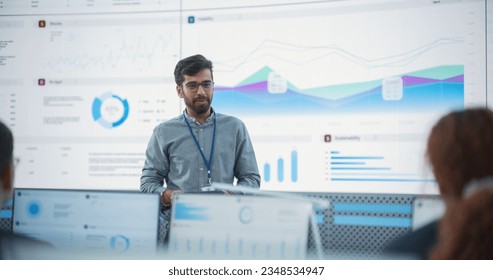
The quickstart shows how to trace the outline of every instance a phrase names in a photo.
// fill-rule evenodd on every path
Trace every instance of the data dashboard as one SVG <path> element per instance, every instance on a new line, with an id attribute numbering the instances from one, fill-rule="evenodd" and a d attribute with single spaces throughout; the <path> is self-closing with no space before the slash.
<path id="1" fill-rule="evenodd" d="M 0 118 L 13 130 L 15 138 L 15 156 L 20 159 L 16 174 L 16 186 L 22 188 L 65 188 L 138 190 L 148 139 L 156 125 L 180 114 L 185 108 L 175 90 L 173 71 L 178 60 L 199 52 L 213 61 L 215 87 L 212 105 L 216 111 L 237 117 L 245 122 L 253 143 L 264 190 L 312 192 L 343 192 L 429 194 L 437 193 L 436 183 L 425 158 L 425 145 L 430 128 L 440 116 L 452 110 L 491 105 L 487 94 L 492 75 L 487 73 L 487 65 L 492 65 L 492 51 L 493 9 L 483 0 L 458 1 L 454 0 L 291 1 L 287 0 L 252 1 L 144 0 L 95 0 L 21 1 L 4 0 L 0 5 Z"/>

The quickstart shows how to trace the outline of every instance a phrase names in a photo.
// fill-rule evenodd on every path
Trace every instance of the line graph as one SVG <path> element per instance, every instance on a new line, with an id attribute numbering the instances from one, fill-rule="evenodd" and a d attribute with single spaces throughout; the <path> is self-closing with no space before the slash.
<path id="1" fill-rule="evenodd" d="M 315 45 L 301 45 L 267 39 L 263 41 L 251 51 L 236 57 L 216 62 L 217 72 L 228 72 L 237 70 L 245 64 L 257 61 L 264 61 L 268 58 L 285 62 L 296 66 L 300 66 L 318 61 L 333 55 L 343 57 L 349 62 L 353 63 L 367 69 L 371 69 L 385 67 L 403 67 L 408 65 L 425 53 L 440 47 L 450 45 L 455 45 L 464 43 L 464 38 L 458 37 L 453 38 L 440 38 L 433 41 L 398 54 L 376 58 L 368 58 L 359 54 L 353 53 L 335 44 L 323 45 L 319 46 Z M 283 56 L 278 55 L 282 52 Z"/>
<path id="2" fill-rule="evenodd" d="M 150 20 L 150 23 L 141 25 L 121 24 L 127 21 L 132 22 L 133 18 L 121 16 L 110 16 L 102 22 L 98 19 L 72 19 L 65 17 L 58 19 L 60 26 L 52 27 L 48 30 L 34 29 L 32 36 L 46 42 L 45 51 L 37 58 L 40 72 L 72 77 L 102 76 L 107 77 L 133 77 L 154 76 L 158 75 L 165 76 L 166 70 L 172 68 L 179 58 L 180 49 L 179 32 L 177 28 L 177 24 Z M 116 24 L 111 24 L 113 20 Z"/>
<path id="3" fill-rule="evenodd" d="M 99 69 L 102 71 L 109 71 L 120 70 L 127 65 L 140 66 L 141 70 L 149 67 L 154 68 L 157 63 L 159 56 L 165 55 L 170 47 L 169 39 L 162 35 L 156 35 L 151 38 L 146 38 L 140 37 L 136 39 L 121 37 L 114 44 L 106 43 L 101 44 L 99 49 L 95 53 L 95 49 L 87 49 L 80 52 L 72 50 L 60 56 L 49 59 L 44 65 L 45 68 L 55 70 L 59 69 L 78 70 L 84 70 Z M 79 40 L 71 40 L 70 44 L 65 42 L 65 46 L 70 45 L 79 45 Z"/>
<path id="4" fill-rule="evenodd" d="M 451 10 L 445 19 L 438 19 L 432 9 L 401 9 L 397 15 L 390 9 L 377 12 L 348 12 L 329 17 L 319 11 L 330 10 L 331 3 L 321 3 L 317 5 L 310 5 L 295 12 L 286 8 L 286 18 L 266 9 L 261 16 L 255 13 L 227 11 L 198 11 L 194 14 L 197 18 L 202 17 L 218 18 L 225 13 L 232 14 L 225 25 L 223 21 L 204 23 L 184 24 L 183 29 L 184 54 L 192 54 L 197 52 L 206 53 L 214 62 L 216 83 L 226 87 L 235 87 L 241 84 L 249 84 L 244 79 L 264 67 L 269 67 L 280 77 L 290 82 L 292 86 L 304 89 L 333 85 L 362 83 L 444 65 L 465 65 L 468 37 L 461 22 L 452 19 L 462 17 L 460 10 Z M 221 43 L 216 45 L 207 38 L 217 38 Z M 255 21 L 243 19 L 249 16 L 255 17 Z M 422 21 L 416 23 L 417 14 Z"/>

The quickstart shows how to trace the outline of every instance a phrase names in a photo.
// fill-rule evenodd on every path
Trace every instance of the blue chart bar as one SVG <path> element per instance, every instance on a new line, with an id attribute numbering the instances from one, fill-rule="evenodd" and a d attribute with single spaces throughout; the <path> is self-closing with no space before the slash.
<path id="1" fill-rule="evenodd" d="M 174 214 L 174 219 L 178 220 L 182 220 L 199 221 L 208 220 L 207 209 L 208 208 L 202 207 L 196 207 L 189 205 L 185 203 L 176 202 L 174 211 L 173 216 Z"/>
<path id="2" fill-rule="evenodd" d="M 271 167 L 270 169 L 270 165 L 269 163 L 265 163 L 264 166 L 264 180 L 267 182 L 271 181 L 270 180 L 270 173 L 271 171 L 270 172 Z"/>
<path id="3" fill-rule="evenodd" d="M 371 213 L 376 213 L 397 214 L 412 214 L 412 205 L 408 204 L 386 204 L 364 203 L 334 203 L 333 206 L 335 212 L 348 212 Z"/>
<path id="4" fill-rule="evenodd" d="M 375 226 L 398 227 L 404 227 L 408 228 L 412 226 L 411 218 L 387 217 L 375 217 L 361 216 L 339 215 L 334 215 L 334 225 L 342 225 L 365 226 Z"/>
<path id="5" fill-rule="evenodd" d="M 278 180 L 279 182 L 283 182 L 284 178 L 284 160 L 281 158 L 279 158 L 278 161 Z"/>
<path id="6" fill-rule="evenodd" d="M 298 179 L 298 172 L 297 174 L 298 166 L 298 156 L 297 151 L 292 151 L 291 154 L 291 180 L 292 182 L 296 182 Z"/>
<path id="7" fill-rule="evenodd" d="M 331 159 L 334 160 L 355 160 L 377 160 L 384 159 L 384 157 L 382 156 L 331 156 Z"/>
<path id="8" fill-rule="evenodd" d="M 367 163 L 363 162 L 331 162 L 332 165 L 364 165 Z"/>
<path id="9" fill-rule="evenodd" d="M 353 181 L 380 182 L 409 182 L 414 183 L 423 182 L 432 183 L 436 183 L 436 180 L 432 179 L 401 179 L 395 178 L 397 179 L 389 178 L 332 178 L 331 181 Z"/>
<path id="10" fill-rule="evenodd" d="M 331 167 L 331 170 L 391 170 L 391 168 L 387 167 L 364 167 L 360 168 L 348 167 Z"/>
<path id="11" fill-rule="evenodd" d="M 0 210 L 0 218 L 11 218 L 12 216 L 12 210 Z"/>

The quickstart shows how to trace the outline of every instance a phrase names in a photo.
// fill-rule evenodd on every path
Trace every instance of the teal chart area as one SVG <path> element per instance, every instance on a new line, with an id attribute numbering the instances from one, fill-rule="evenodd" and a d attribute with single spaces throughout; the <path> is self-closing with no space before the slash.
<path id="1" fill-rule="evenodd" d="M 234 87 L 228 87 L 216 86 L 214 99 L 215 107 L 222 112 L 239 115 L 279 115 L 295 113 L 306 115 L 344 113 L 361 113 L 428 112 L 432 112 L 438 109 L 459 109 L 464 107 L 464 65 L 444 65 L 366 82 L 333 85 L 322 87 L 301 89 L 281 77 L 272 69 L 266 66 L 250 76 Z"/>

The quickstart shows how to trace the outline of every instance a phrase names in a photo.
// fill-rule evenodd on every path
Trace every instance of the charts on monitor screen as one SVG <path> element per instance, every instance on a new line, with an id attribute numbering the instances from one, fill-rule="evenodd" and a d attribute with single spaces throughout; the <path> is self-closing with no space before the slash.
<path id="1" fill-rule="evenodd" d="M 319 3 L 252 8 L 185 11 L 182 21 L 184 33 L 183 52 L 184 56 L 200 51 L 208 54 L 215 63 L 216 88 L 214 102 L 216 110 L 241 117 L 247 124 L 254 142 L 262 178 L 262 188 L 271 190 L 406 193 L 435 193 L 435 182 L 424 161 L 424 146 L 430 126 L 445 112 L 485 104 L 485 79 L 484 2 L 474 1 L 460 3 L 444 2 L 439 5 L 423 1 L 342 2 L 333 3 Z"/>
<path id="2" fill-rule="evenodd" d="M 157 124 L 179 114 L 184 108 L 176 94 L 173 76 L 174 66 L 179 59 L 199 52 L 213 61 L 215 88 L 213 106 L 216 111 L 238 117 L 246 123 L 254 144 L 263 190 L 322 192 L 409 193 L 436 193 L 435 181 L 425 161 L 424 148 L 429 128 L 446 111 L 486 105 L 487 79 L 486 66 L 488 10 L 485 1 L 264 1 L 165 1 L 134 1 L 133 7 L 126 7 L 109 0 L 69 6 L 60 9 L 43 1 L 35 4 L 2 4 L 0 57 L 1 117 L 13 130 L 16 138 L 16 154 L 21 158 L 16 183 L 19 187 L 50 187 L 138 189 L 148 137 Z"/>

